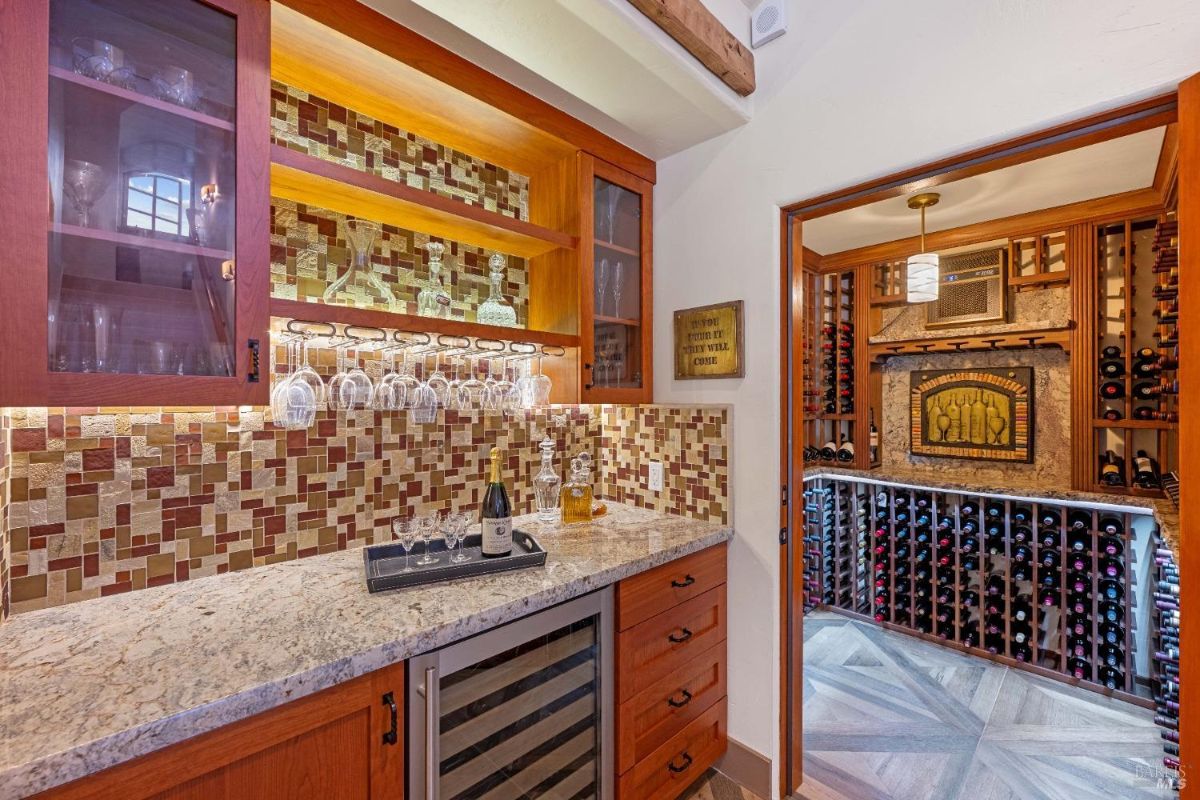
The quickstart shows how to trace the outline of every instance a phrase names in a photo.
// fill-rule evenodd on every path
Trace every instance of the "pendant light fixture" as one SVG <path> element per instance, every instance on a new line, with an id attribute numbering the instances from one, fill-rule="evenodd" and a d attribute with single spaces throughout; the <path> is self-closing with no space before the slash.
<path id="1" fill-rule="evenodd" d="M 937 300 L 939 295 L 940 272 L 938 254 L 925 251 L 925 213 L 927 208 L 938 203 L 941 194 L 930 192 L 915 195 L 908 200 L 908 208 L 921 211 L 921 235 L 920 252 L 908 258 L 906 277 L 908 303 L 922 303 Z"/>

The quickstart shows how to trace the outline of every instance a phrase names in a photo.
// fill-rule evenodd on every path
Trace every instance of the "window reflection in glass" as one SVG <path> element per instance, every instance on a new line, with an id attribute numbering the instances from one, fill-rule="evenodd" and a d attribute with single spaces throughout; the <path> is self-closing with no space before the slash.
<path id="1" fill-rule="evenodd" d="M 190 237 L 190 228 L 186 212 L 190 202 L 190 181 L 159 173 L 143 173 L 129 176 L 127 183 L 125 213 L 125 225 L 158 233 L 164 233 L 186 238 Z"/>

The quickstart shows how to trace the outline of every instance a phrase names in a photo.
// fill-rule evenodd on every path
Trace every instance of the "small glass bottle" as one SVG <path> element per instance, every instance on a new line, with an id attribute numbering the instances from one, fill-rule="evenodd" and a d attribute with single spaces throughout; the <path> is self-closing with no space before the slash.
<path id="1" fill-rule="evenodd" d="M 593 492 L 590 480 L 590 473 L 582 457 L 575 457 L 571 463 L 571 473 L 567 482 L 563 484 L 560 495 L 562 523 L 566 525 L 592 521 L 592 512 Z"/>
<path id="2" fill-rule="evenodd" d="M 490 292 L 488 297 L 482 302 L 477 310 L 477 322 L 481 324 L 514 327 L 518 324 L 515 309 L 507 303 L 501 291 L 501 286 L 504 276 L 504 268 L 506 264 L 506 257 L 499 253 L 494 253 L 489 260 L 490 272 Z"/>
<path id="3" fill-rule="evenodd" d="M 534 479 L 535 502 L 539 519 L 549 522 L 556 520 L 560 501 L 560 486 L 562 482 L 554 467 L 553 459 L 554 455 L 554 443 L 547 435 L 539 445 L 542 453 L 540 470 Z"/>
<path id="4" fill-rule="evenodd" d="M 439 242 L 429 242 L 424 246 L 429 256 L 429 275 L 423 282 L 417 296 L 418 315 L 429 317 L 449 318 L 450 314 L 451 297 L 444 287 L 442 276 L 443 263 L 442 259 L 445 249 L 445 245 Z"/>

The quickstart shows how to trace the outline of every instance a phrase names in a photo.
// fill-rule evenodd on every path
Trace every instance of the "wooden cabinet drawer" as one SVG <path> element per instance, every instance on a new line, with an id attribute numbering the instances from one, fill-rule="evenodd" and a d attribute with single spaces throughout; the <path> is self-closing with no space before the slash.
<path id="1" fill-rule="evenodd" d="M 725 751 L 727 742 L 726 723 L 726 700 L 722 698 L 690 723 L 681 731 L 621 776 L 618 781 L 618 793 L 620 800 L 675 800 L 687 787 L 707 770 Z"/>
<path id="2" fill-rule="evenodd" d="M 721 641 L 696 657 L 677 672 L 668 675 L 618 706 L 617 733 L 617 773 L 624 773 L 670 739 L 726 694 L 726 641 Z"/>
<path id="3" fill-rule="evenodd" d="M 618 630 L 626 630 L 683 602 L 700 595 L 726 582 L 726 544 L 721 544 L 673 561 L 619 582 L 616 601 Z"/>
<path id="4" fill-rule="evenodd" d="M 633 628 L 620 632 L 617 637 L 618 702 L 625 702 L 661 679 L 677 672 L 699 655 L 726 638 L 726 586 L 722 583 L 715 588 L 645 621 Z"/>

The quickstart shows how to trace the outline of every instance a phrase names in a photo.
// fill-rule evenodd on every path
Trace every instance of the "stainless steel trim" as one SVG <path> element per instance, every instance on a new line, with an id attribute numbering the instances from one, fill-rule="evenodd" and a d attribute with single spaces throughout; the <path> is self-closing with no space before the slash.
<path id="1" fill-rule="evenodd" d="M 427 800 L 438 800 L 439 768 L 440 763 L 438 742 L 439 728 L 439 703 L 440 691 L 436 690 L 439 685 L 438 666 L 433 664 L 425 669 L 425 742 L 425 787 Z M 431 691 L 428 687 L 435 687 Z"/>

